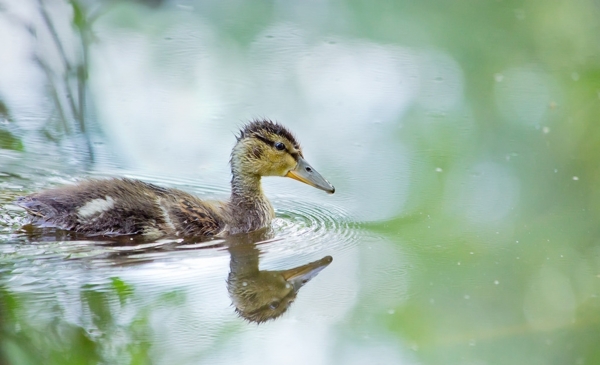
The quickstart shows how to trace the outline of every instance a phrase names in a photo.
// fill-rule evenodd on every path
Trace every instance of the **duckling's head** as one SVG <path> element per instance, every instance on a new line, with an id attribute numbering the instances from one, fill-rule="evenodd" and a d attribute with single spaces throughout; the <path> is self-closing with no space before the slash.
<path id="1" fill-rule="evenodd" d="M 330 193 L 335 193 L 335 188 L 307 163 L 303 156 L 301 147 L 296 139 L 289 130 L 277 123 L 269 120 L 255 120 L 244 126 L 241 130 L 231 156 L 232 174 L 244 176 L 283 176 L 295 179 Z"/>
<path id="2" fill-rule="evenodd" d="M 229 293 L 238 314 L 250 322 L 260 323 L 279 317 L 288 309 L 295 299 L 300 288 L 313 278 L 333 261 L 331 256 L 327 256 L 319 260 L 291 269 L 280 271 L 258 271 L 241 275 L 230 272 L 227 283 Z"/>

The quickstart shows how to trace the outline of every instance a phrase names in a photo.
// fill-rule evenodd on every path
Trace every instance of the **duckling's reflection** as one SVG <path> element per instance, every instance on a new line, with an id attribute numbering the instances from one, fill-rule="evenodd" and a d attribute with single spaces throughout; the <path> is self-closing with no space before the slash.
<path id="1" fill-rule="evenodd" d="M 230 236 L 222 240 L 204 241 L 205 245 L 194 249 L 227 249 L 230 255 L 230 270 L 227 281 L 227 288 L 236 312 L 248 321 L 260 323 L 279 317 L 287 310 L 298 294 L 300 288 L 313 278 L 333 261 L 331 256 L 326 256 L 316 261 L 285 270 L 272 271 L 259 269 L 259 264 L 262 245 L 275 237 L 271 229 L 262 229 L 249 233 Z M 175 241 L 171 244 L 152 246 L 144 246 L 147 242 L 143 237 L 131 236 L 103 237 L 93 237 L 97 243 L 107 248 L 117 247 L 124 248 L 130 246 L 131 250 L 108 251 L 95 257 L 98 262 L 109 260 L 112 265 L 125 266 L 154 261 L 175 251 L 189 250 L 189 246 L 204 242 L 193 238 Z M 24 227 L 23 231 L 30 242 L 57 241 L 75 241 L 82 238 L 72 232 L 46 228 Z"/>
<path id="2" fill-rule="evenodd" d="M 260 323 L 279 317 L 287 310 L 296 297 L 300 288 L 313 278 L 333 261 L 331 256 L 326 256 L 319 260 L 285 270 L 274 271 L 260 270 L 259 265 L 260 251 L 257 244 L 269 237 L 269 233 L 261 232 L 232 237 L 228 241 L 228 250 L 230 254 L 230 271 L 227 281 L 227 288 L 237 313 L 248 321 Z"/>

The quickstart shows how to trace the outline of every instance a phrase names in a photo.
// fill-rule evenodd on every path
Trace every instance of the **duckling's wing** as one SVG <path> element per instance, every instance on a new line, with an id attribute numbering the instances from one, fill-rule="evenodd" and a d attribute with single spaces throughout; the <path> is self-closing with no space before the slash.
<path id="1" fill-rule="evenodd" d="M 163 216 L 172 229 L 176 231 L 178 236 L 213 236 L 217 235 L 223 231 L 225 224 L 223 217 L 223 211 L 220 207 L 201 200 L 184 192 L 178 191 L 177 194 L 172 194 L 159 200 L 159 205 L 163 212 Z"/>
<path id="2" fill-rule="evenodd" d="M 203 205 L 200 200 L 182 191 L 174 189 L 167 189 L 133 179 L 111 179 L 107 180 L 88 180 L 75 185 L 52 189 L 29 195 L 18 199 L 16 203 L 27 210 L 31 217 L 32 223 L 41 226 L 51 226 L 80 232 L 90 235 L 116 235 L 143 234 L 151 236 L 159 236 L 167 234 L 179 235 L 213 235 L 221 231 L 224 225 L 217 212 Z M 203 218 L 205 225 L 200 224 Z M 193 213 L 186 215 L 186 211 Z"/>

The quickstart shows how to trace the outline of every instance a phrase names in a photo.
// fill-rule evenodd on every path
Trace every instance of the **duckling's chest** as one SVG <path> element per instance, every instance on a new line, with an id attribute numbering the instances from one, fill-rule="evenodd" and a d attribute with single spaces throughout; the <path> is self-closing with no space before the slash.
<path id="1" fill-rule="evenodd" d="M 227 211 L 228 222 L 226 230 L 228 234 L 246 233 L 266 227 L 271 224 L 272 221 L 275 216 L 274 209 L 268 200 L 264 199 L 258 199 L 260 200 L 249 201 L 240 201 L 232 200 L 229 205 Z"/>

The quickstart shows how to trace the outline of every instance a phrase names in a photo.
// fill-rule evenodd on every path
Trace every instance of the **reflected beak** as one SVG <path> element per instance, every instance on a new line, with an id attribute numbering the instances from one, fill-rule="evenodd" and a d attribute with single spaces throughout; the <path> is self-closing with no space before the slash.
<path id="1" fill-rule="evenodd" d="M 297 165 L 295 169 L 289 171 L 285 176 L 300 181 L 309 185 L 325 191 L 330 194 L 332 194 L 335 192 L 335 188 L 325 179 L 313 168 L 301 157 L 299 157 Z"/>
<path id="2" fill-rule="evenodd" d="M 332 261 L 332 256 L 327 256 L 321 259 L 298 267 L 283 271 L 282 274 L 283 278 L 288 282 L 294 286 L 294 290 L 298 290 L 305 284 L 313 278 L 322 270 L 329 265 Z"/>

